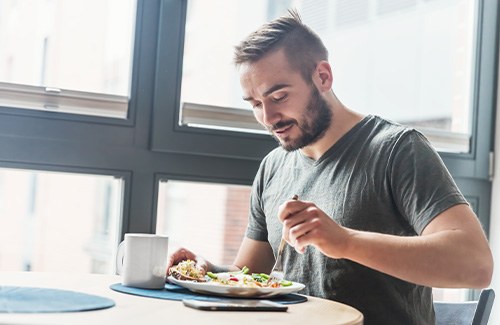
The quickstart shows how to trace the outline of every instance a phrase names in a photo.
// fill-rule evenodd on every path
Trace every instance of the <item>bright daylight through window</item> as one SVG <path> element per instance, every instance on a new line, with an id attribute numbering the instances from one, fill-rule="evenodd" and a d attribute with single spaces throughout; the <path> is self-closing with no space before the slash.
<path id="1" fill-rule="evenodd" d="M 135 0 L 44 0 L 0 0 L 0 80 L 0 106 L 18 108 L 33 109 L 126 119 L 130 89 L 136 5 Z"/>
<path id="2" fill-rule="evenodd" d="M 110 176 L 48 172 L 0 168 L 0 271 L 68 272 L 75 273 L 98 273 L 109 274 L 114 271 L 114 257 L 118 240 L 121 214 L 123 183 L 121 179 Z"/>
<path id="3" fill-rule="evenodd" d="M 439 151 L 468 152 L 471 133 L 474 78 L 477 4 L 476 0 L 336 0 L 292 0 L 282 1 L 260 0 L 248 1 L 213 0 L 209 1 L 188 1 L 183 70 L 180 123 L 187 126 L 226 129 L 250 132 L 264 132 L 254 120 L 248 104 L 243 102 L 237 72 L 232 64 L 233 46 L 264 22 L 285 13 L 288 8 L 297 8 L 305 22 L 321 36 L 330 52 L 329 59 L 333 66 L 334 90 L 341 100 L 354 110 L 368 114 L 375 114 L 420 129 Z M 211 37 L 223 31 L 225 37 Z"/>
<path id="4" fill-rule="evenodd" d="M 190 248 L 214 263 L 229 264 L 233 262 L 244 234 L 248 217 L 250 193 L 250 186 L 244 186 L 177 181 L 161 181 L 159 185 L 157 221 L 156 233 L 169 236 L 171 246 L 185 246 Z"/>

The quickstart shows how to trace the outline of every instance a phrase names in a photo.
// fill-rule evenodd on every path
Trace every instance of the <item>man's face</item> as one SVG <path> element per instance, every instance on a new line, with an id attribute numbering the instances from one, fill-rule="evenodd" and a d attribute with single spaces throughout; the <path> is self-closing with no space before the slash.
<path id="1" fill-rule="evenodd" d="M 289 66 L 285 55 L 282 50 L 266 55 L 260 60 L 254 63 L 243 65 L 241 69 L 240 79 L 245 99 L 253 106 L 255 116 L 258 122 L 264 126 L 285 150 L 292 151 L 308 146 L 321 138 L 330 125 L 332 118 L 332 113 L 327 103 L 312 82 L 306 82 L 298 71 L 292 70 Z"/>

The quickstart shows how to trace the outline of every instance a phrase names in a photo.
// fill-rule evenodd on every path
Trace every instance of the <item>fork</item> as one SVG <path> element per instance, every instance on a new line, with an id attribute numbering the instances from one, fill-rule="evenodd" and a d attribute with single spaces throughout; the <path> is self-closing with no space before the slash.
<path id="1" fill-rule="evenodd" d="M 282 237 L 279 245 L 276 257 L 275 263 L 270 273 L 270 276 L 268 282 L 272 280 L 280 281 L 283 280 L 284 274 L 283 275 L 282 259 L 282 255 L 286 242 L 284 238 Z M 298 199 L 298 195 L 294 195 L 291 200 L 296 200 Z"/>
<path id="2" fill-rule="evenodd" d="M 270 273 L 270 276 L 268 282 L 272 281 L 270 280 L 275 280 L 280 281 L 283 279 L 284 273 L 283 275 L 282 260 L 282 253 L 284 249 L 286 242 L 284 238 L 281 238 L 280 244 L 278 250 L 275 263 Z"/>

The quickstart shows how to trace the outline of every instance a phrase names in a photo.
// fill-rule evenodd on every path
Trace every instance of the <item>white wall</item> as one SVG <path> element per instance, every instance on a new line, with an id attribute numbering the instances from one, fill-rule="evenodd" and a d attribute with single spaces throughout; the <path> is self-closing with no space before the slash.
<path id="1" fill-rule="evenodd" d="M 492 313 L 489 324 L 500 324 L 500 199 L 499 201 L 500 195 L 500 109 L 499 105 L 500 101 L 500 86 L 497 97 L 497 108 L 496 125 L 495 129 L 496 133 L 495 138 L 495 175 L 493 180 L 491 216 L 490 229 L 490 245 L 493 251 L 495 263 L 495 268 L 491 287 L 495 290 L 497 297 L 493 307 Z"/>

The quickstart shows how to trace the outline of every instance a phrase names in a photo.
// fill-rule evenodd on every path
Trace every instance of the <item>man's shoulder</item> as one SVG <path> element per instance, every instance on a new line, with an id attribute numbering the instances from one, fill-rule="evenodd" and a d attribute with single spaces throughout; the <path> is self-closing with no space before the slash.
<path id="1" fill-rule="evenodd" d="M 366 125 L 366 127 L 372 135 L 373 141 L 377 142 L 381 142 L 389 144 L 394 144 L 401 141 L 403 139 L 414 136 L 417 137 L 424 137 L 421 133 L 412 127 L 401 124 L 379 116 L 370 116 L 370 118 Z"/>
<path id="2" fill-rule="evenodd" d="M 386 132 L 390 134 L 401 134 L 415 131 L 415 129 L 409 126 L 404 125 L 386 118 L 381 117 L 376 115 L 372 115 L 370 119 L 370 124 L 373 129 L 377 129 Z"/>
<path id="3" fill-rule="evenodd" d="M 263 159 L 261 163 L 261 165 L 268 166 L 273 166 L 280 165 L 288 159 L 290 159 L 294 154 L 294 152 L 289 152 L 285 150 L 280 146 L 278 146 L 268 153 Z"/>

